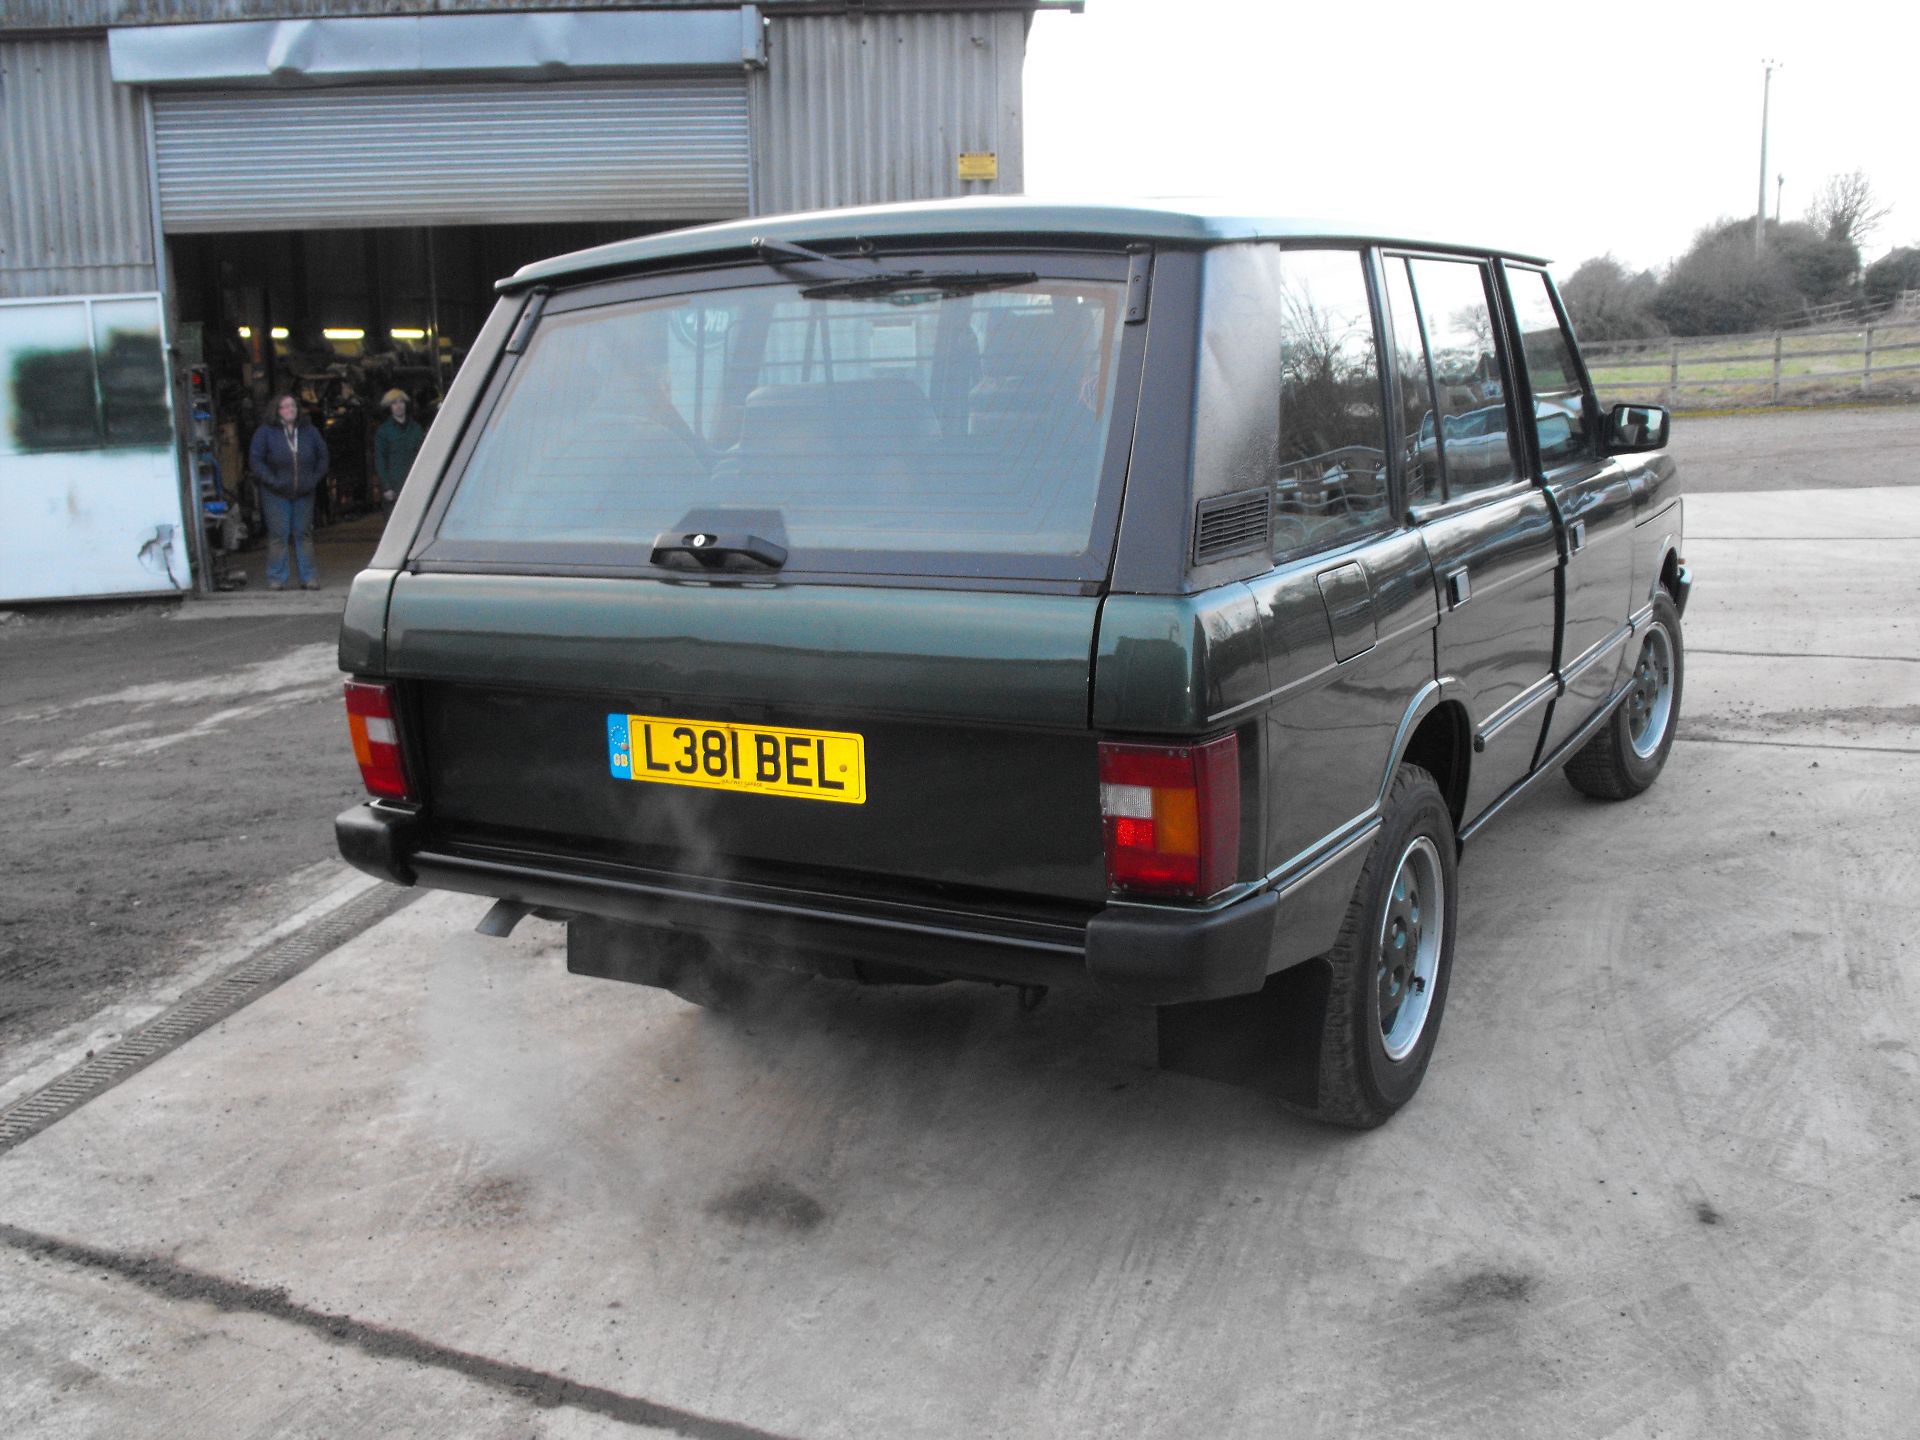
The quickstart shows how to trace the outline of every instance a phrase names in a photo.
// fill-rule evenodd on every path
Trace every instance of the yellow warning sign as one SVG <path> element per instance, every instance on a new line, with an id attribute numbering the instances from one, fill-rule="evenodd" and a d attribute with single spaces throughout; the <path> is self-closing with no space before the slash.
<path id="1" fill-rule="evenodd" d="M 958 178 L 962 181 L 993 181 L 998 179 L 997 154 L 993 152 L 961 152 L 958 157 Z"/>

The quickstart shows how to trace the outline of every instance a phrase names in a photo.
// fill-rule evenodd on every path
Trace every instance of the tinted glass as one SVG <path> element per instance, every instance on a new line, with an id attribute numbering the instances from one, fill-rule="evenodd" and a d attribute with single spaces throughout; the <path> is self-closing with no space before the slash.
<path id="1" fill-rule="evenodd" d="M 1430 352 L 1437 405 L 1422 422 L 1421 444 L 1431 444 L 1436 428 L 1444 453 L 1449 499 L 1508 483 L 1519 476 L 1510 440 L 1507 407 L 1483 265 L 1449 260 L 1416 259 L 1409 262 Z"/>
<path id="2" fill-rule="evenodd" d="M 930 552 L 1076 557 L 1089 547 L 1115 379 L 1122 287 L 1106 281 L 1053 280 L 954 298 L 922 292 L 808 299 L 791 283 L 663 298 L 564 314 L 541 322 L 471 458 L 439 529 L 444 540 L 646 542 L 703 511 L 701 528 L 725 526 L 725 511 L 752 512 L 761 531 L 774 511 L 790 548 L 851 552 Z"/>
<path id="3" fill-rule="evenodd" d="M 1435 408 L 1428 364 L 1419 320 L 1404 260 L 1392 257 L 1384 262 L 1388 306 L 1391 318 L 1395 356 L 1396 390 L 1403 437 L 1403 482 L 1409 505 L 1428 503 L 1442 499 L 1441 462 L 1433 421 Z"/>
<path id="4" fill-rule="evenodd" d="M 1544 273 L 1509 267 L 1506 272 L 1533 398 L 1535 431 L 1543 465 L 1549 468 L 1592 456 L 1594 452 L 1572 340 L 1554 307 Z"/>
<path id="5" fill-rule="evenodd" d="M 1281 319 L 1280 471 L 1276 496 L 1275 547 L 1277 555 L 1323 546 L 1385 522 L 1389 516 L 1385 430 L 1378 351 L 1361 256 L 1353 251 L 1286 251 L 1282 256 Z"/>

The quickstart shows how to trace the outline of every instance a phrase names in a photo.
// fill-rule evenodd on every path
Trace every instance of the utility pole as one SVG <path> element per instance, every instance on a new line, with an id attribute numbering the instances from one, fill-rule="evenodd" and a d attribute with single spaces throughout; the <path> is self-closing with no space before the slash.
<path id="1" fill-rule="evenodd" d="M 1763 102 L 1758 193 L 1754 226 L 1754 245 L 1756 257 L 1762 252 L 1764 241 L 1766 172 L 1767 168 L 1768 118 L 1771 76 L 1774 69 L 1783 67 L 1781 62 L 1766 58 L 1763 62 L 1765 69 L 1763 85 Z"/>

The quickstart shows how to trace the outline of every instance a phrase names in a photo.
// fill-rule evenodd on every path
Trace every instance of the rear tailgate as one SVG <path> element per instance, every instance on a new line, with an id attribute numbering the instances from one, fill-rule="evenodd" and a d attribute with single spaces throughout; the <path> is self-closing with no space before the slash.
<path id="1" fill-rule="evenodd" d="M 440 479 L 390 595 L 380 673 L 396 680 L 426 842 L 521 870 L 616 867 L 705 884 L 788 887 L 835 899 L 928 904 L 1074 924 L 1107 898 L 1097 750 L 1090 728 L 1090 657 L 1113 554 L 1147 329 L 1127 321 L 1130 257 L 1116 253 L 996 252 L 885 257 L 794 262 L 592 281 L 530 305 Z"/>
<path id="2" fill-rule="evenodd" d="M 1100 601 L 1087 595 L 868 586 L 695 584 L 569 576 L 410 574 L 397 578 L 388 619 L 386 672 L 398 680 L 431 844 L 512 850 L 520 855 L 869 895 L 972 897 L 996 909 L 1091 909 L 1106 898 L 1096 752 L 1089 726 L 1089 666 Z M 756 737 L 785 731 L 794 782 L 751 789 Z M 836 794 L 817 785 L 819 760 L 863 766 L 861 795 Z M 686 723 L 675 752 L 669 727 L 635 725 L 629 716 Z M 701 744 L 713 754 L 711 767 L 692 766 Z M 859 762 L 844 748 L 859 736 Z"/>

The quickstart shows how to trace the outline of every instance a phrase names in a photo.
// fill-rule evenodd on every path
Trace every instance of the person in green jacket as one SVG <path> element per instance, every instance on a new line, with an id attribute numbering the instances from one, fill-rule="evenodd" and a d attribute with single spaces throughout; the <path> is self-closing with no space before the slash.
<path id="1" fill-rule="evenodd" d="M 404 391 L 394 387 L 384 394 L 381 404 L 390 415 L 376 430 L 374 442 L 374 460 L 384 503 L 392 505 L 424 440 L 424 429 L 409 417 L 409 400 Z"/>

